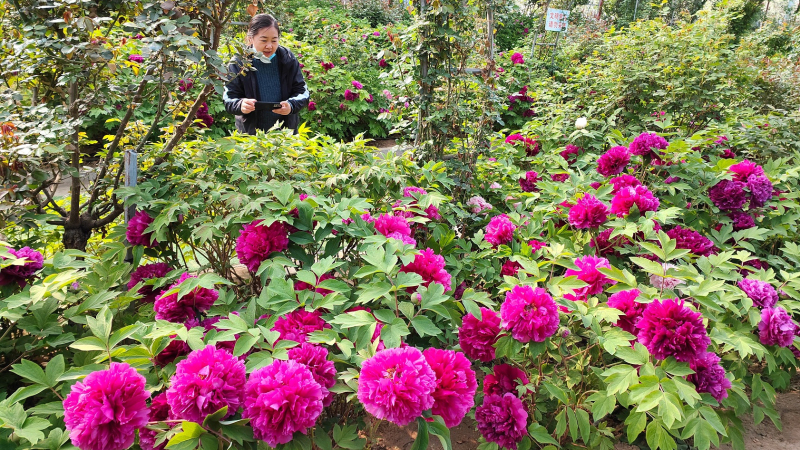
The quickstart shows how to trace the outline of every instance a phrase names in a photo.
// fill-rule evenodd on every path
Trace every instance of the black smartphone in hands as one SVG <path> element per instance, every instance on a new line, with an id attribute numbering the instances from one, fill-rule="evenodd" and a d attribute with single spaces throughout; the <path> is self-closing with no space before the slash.
<path id="1" fill-rule="evenodd" d="M 282 107 L 281 103 L 256 101 L 255 105 L 255 109 L 256 111 L 265 110 L 276 110 L 281 108 Z"/>

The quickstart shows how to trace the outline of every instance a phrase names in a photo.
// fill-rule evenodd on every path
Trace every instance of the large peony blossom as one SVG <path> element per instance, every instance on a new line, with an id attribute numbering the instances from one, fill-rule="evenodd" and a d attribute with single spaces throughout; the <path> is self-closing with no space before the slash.
<path id="1" fill-rule="evenodd" d="M 609 213 L 609 209 L 606 204 L 596 198 L 594 195 L 586 194 L 576 202 L 576 203 L 570 210 L 568 216 L 569 223 L 576 228 L 580 229 L 593 228 L 597 228 L 607 221 L 607 217 Z"/>
<path id="2" fill-rule="evenodd" d="M 131 275 L 131 279 L 126 287 L 130 290 L 141 281 L 165 277 L 169 273 L 170 269 L 169 265 L 165 263 L 154 263 L 137 267 Z M 163 290 L 154 291 L 152 285 L 144 285 L 137 291 L 142 297 L 141 301 L 148 303 L 153 303 Z"/>
<path id="3" fill-rule="evenodd" d="M 645 346 L 653 356 L 659 359 L 665 359 L 671 355 L 679 361 L 690 362 L 705 352 L 710 343 L 702 319 L 702 315 L 689 309 L 682 300 L 672 299 L 666 299 L 662 301 L 656 300 L 646 306 L 641 318 L 637 323 L 639 342 Z"/>
<path id="4" fill-rule="evenodd" d="M 754 305 L 760 308 L 771 308 L 778 302 L 778 292 L 769 283 L 754 279 L 746 278 L 738 282 L 738 287 L 743 290 L 748 297 L 753 301 Z"/>
<path id="5" fill-rule="evenodd" d="M 137 211 L 129 222 L 126 231 L 126 238 L 131 245 L 142 245 L 148 247 L 156 247 L 158 244 L 152 232 L 145 233 L 145 230 L 152 224 L 154 219 L 145 211 Z"/>
<path id="6" fill-rule="evenodd" d="M 600 272 L 598 268 L 611 268 L 610 263 L 606 258 L 590 256 L 588 255 L 575 259 L 574 263 L 578 268 L 578 270 L 572 269 L 567 269 L 565 276 L 575 276 L 581 281 L 588 283 L 588 285 L 574 290 L 578 296 L 584 298 L 601 293 L 605 285 L 610 284 L 616 284 L 616 281 L 612 280 Z"/>
<path id="7" fill-rule="evenodd" d="M 680 226 L 676 226 L 676 227 L 668 231 L 667 234 L 670 238 L 677 241 L 676 247 L 682 249 L 686 249 L 699 256 L 709 256 L 715 252 L 715 247 L 713 242 L 707 238 L 701 235 L 697 232 L 688 228 L 684 228 Z"/>
<path id="8" fill-rule="evenodd" d="M 83 380 L 75 384 L 63 402 L 64 410 L 64 421 L 73 445 L 83 450 L 119 450 L 126 449 L 133 445 L 136 430 L 146 425 L 149 419 L 150 411 L 146 403 L 149 395 L 145 389 L 145 378 L 126 363 L 111 363 L 109 369 L 91 373 Z"/>
<path id="9" fill-rule="evenodd" d="M 629 175 L 621 175 L 610 179 L 610 181 L 613 187 L 612 192 L 614 194 L 618 193 L 621 190 L 629 187 L 634 188 L 641 185 L 641 183 L 635 176 Z"/>
<path id="10" fill-rule="evenodd" d="M 154 309 L 156 313 L 156 319 L 169 321 L 175 323 L 182 323 L 191 318 L 195 318 L 197 314 L 208 311 L 220 295 L 216 290 L 209 289 L 201 287 L 197 287 L 179 299 L 177 292 L 172 294 L 166 295 L 162 294 L 154 303 Z M 188 273 L 184 273 L 177 282 L 170 286 L 167 292 L 178 287 L 184 282 L 190 278 L 196 278 L 196 276 Z"/>
<path id="11" fill-rule="evenodd" d="M 443 256 L 434 253 L 433 249 L 427 248 L 416 255 L 414 261 L 402 267 L 399 272 L 414 273 L 419 274 L 423 280 L 423 286 L 429 287 L 431 283 L 436 283 L 441 284 L 446 292 L 452 289 L 451 276 L 445 269 L 445 261 Z M 417 289 L 412 287 L 407 290 L 412 292 Z"/>
<path id="12" fill-rule="evenodd" d="M 401 347 L 380 351 L 363 363 L 359 379 L 358 398 L 368 412 L 379 419 L 383 419 L 401 426 L 407 425 L 433 406 L 435 401 L 432 395 L 437 386 L 436 375 L 420 351 L 412 347 Z"/>
<path id="13" fill-rule="evenodd" d="M 531 341 L 542 342 L 557 331 L 559 324 L 559 310 L 551 296 L 542 288 L 534 289 L 530 286 L 514 286 L 511 291 L 507 291 L 505 301 L 501 307 L 501 327 L 511 331 L 512 337 L 524 343 Z"/>
<path id="14" fill-rule="evenodd" d="M 798 330 L 798 325 L 793 321 L 791 316 L 782 307 L 768 307 L 761 310 L 761 320 L 758 326 L 759 330 L 759 335 L 761 343 L 765 345 L 778 345 L 784 347 L 789 347 L 792 345 L 795 335 Z"/>
<path id="15" fill-rule="evenodd" d="M 537 184 L 539 180 L 537 172 L 533 171 L 527 171 L 524 178 L 520 178 L 519 181 L 520 188 L 525 192 L 534 192 L 538 191 Z"/>
<path id="16" fill-rule="evenodd" d="M 507 393 L 511 393 L 517 396 L 517 387 L 527 385 L 529 380 L 524 371 L 507 364 L 499 364 L 494 366 L 492 374 L 485 375 L 483 389 L 484 394 L 488 395 L 493 394 L 502 396 Z"/>
<path id="17" fill-rule="evenodd" d="M 281 316 L 275 323 L 272 330 L 280 332 L 280 339 L 293 341 L 303 343 L 307 341 L 307 337 L 309 333 L 331 327 L 321 317 L 321 311 L 317 310 L 309 312 L 303 309 L 297 309 L 288 314 Z"/>
<path id="18" fill-rule="evenodd" d="M 629 146 L 630 152 L 635 155 L 658 157 L 660 152 L 656 150 L 662 150 L 667 148 L 669 144 L 664 138 L 655 133 L 649 133 L 645 132 L 636 137 Z"/>
<path id="19" fill-rule="evenodd" d="M 166 393 L 171 413 L 174 417 L 198 423 L 202 423 L 207 415 L 213 413 L 226 406 L 228 407 L 227 417 L 233 415 L 243 403 L 243 396 L 246 379 L 246 371 L 244 363 L 225 350 L 216 349 L 212 344 L 193 352 L 185 359 L 177 364 L 175 375 L 171 378 L 171 385 Z"/>
<path id="20" fill-rule="evenodd" d="M 528 415 L 523 404 L 515 395 L 508 393 L 502 396 L 494 394 L 485 396 L 483 405 L 476 408 L 475 417 L 478 424 L 478 429 L 482 436 L 489 442 L 495 443 L 505 448 L 516 449 L 518 444 L 527 433 L 527 421 Z"/>
<path id="21" fill-rule="evenodd" d="M 513 261 L 509 260 L 504 263 L 501 268 L 501 276 L 516 276 L 521 266 L 518 262 Z"/>
<path id="22" fill-rule="evenodd" d="M 741 211 L 733 211 L 728 214 L 733 223 L 733 227 L 734 231 L 738 231 L 755 227 L 755 221 L 752 215 L 748 213 Z"/>
<path id="23" fill-rule="evenodd" d="M 628 332 L 635 335 L 637 334 L 636 324 L 641 317 L 647 305 L 636 301 L 640 294 L 639 289 L 632 289 L 618 292 L 610 296 L 607 303 L 609 307 L 617 309 L 625 313 L 618 320 L 615 325 Z"/>
<path id="24" fill-rule="evenodd" d="M 510 243 L 512 241 L 514 232 L 516 230 L 516 226 L 511 221 L 508 216 L 503 213 L 492 218 L 486 226 L 485 236 L 485 240 L 490 243 L 494 247 L 501 245 Z"/>
<path id="25" fill-rule="evenodd" d="M 708 195 L 714 205 L 723 210 L 737 210 L 742 208 L 747 202 L 747 198 L 744 189 L 746 184 L 738 181 L 722 180 L 709 189 Z"/>
<path id="26" fill-rule="evenodd" d="M 583 150 L 582 148 L 573 144 L 567 144 L 564 150 L 560 152 L 560 156 L 566 161 L 569 166 L 576 162 L 579 155 Z"/>
<path id="27" fill-rule="evenodd" d="M 169 405 L 168 405 L 165 393 L 161 393 L 152 399 L 149 417 L 149 422 L 159 422 L 169 419 Z M 140 440 L 140 446 L 142 450 L 161 450 L 165 449 L 167 442 L 166 440 L 156 448 L 155 443 L 157 431 L 144 427 L 139 430 Z"/>
<path id="28" fill-rule="evenodd" d="M 323 399 L 323 406 L 327 406 L 331 404 L 333 400 L 333 393 L 328 390 L 336 384 L 336 378 L 337 372 L 333 362 L 328 360 L 328 350 L 320 346 L 307 343 L 303 343 L 301 346 L 292 348 L 288 352 L 289 359 L 305 365 L 309 368 L 315 381 L 322 387 L 325 395 Z"/>
<path id="29" fill-rule="evenodd" d="M 495 357 L 495 350 L 494 345 L 497 341 L 500 330 L 500 324 L 501 320 L 498 313 L 488 308 L 481 307 L 481 320 L 479 320 L 472 314 L 470 313 L 463 317 L 462 325 L 459 329 L 459 344 L 461 348 L 468 357 L 479 360 L 483 362 L 491 362 Z"/>
<path id="30" fill-rule="evenodd" d="M 257 370 L 251 374 L 244 389 L 244 409 L 241 418 L 250 419 L 249 423 L 253 430 L 254 438 L 262 440 L 272 447 L 290 442 L 295 432 L 306 433 L 309 428 L 314 426 L 323 409 L 324 388 L 314 379 L 313 374 L 306 365 L 293 361 L 275 360 L 272 364 Z"/>
<path id="31" fill-rule="evenodd" d="M 765 205 L 773 196 L 773 186 L 770 180 L 765 175 L 751 175 L 748 179 L 746 185 L 751 194 L 751 207 L 760 207 Z"/>
<path id="32" fill-rule="evenodd" d="M 39 252 L 29 247 L 24 247 L 18 250 L 9 248 L 7 251 L 18 259 L 24 259 L 24 265 L 11 265 L 0 269 L 0 286 L 15 283 L 23 287 L 29 278 L 33 277 L 43 266 L 43 255 Z M 4 260 L 4 257 L 0 257 L 0 261 Z"/>
<path id="33" fill-rule="evenodd" d="M 733 181 L 746 182 L 750 176 L 754 175 L 757 176 L 763 176 L 765 173 L 761 166 L 746 159 L 741 162 L 730 166 L 728 171 L 733 173 Z"/>
<path id="34" fill-rule="evenodd" d="M 611 207 L 612 213 L 616 214 L 620 217 L 628 215 L 634 203 L 642 215 L 647 211 L 657 211 L 660 204 L 659 200 L 652 193 L 647 187 L 639 185 L 640 186 L 630 187 L 620 189 L 612 199 Z"/>
<path id="35" fill-rule="evenodd" d="M 442 350 L 428 347 L 423 353 L 425 359 L 435 374 L 436 378 L 436 387 L 432 394 L 434 401 L 432 408 L 432 414 L 442 416 L 447 427 L 451 428 L 460 424 L 466 414 L 474 405 L 474 398 L 477 387 L 475 372 L 471 369 L 469 360 L 461 353 L 450 350 Z"/>
<path id="36" fill-rule="evenodd" d="M 604 177 L 609 177 L 615 175 L 620 174 L 630 162 L 630 151 L 625 147 L 621 146 L 617 146 L 610 149 L 598 158 L 597 164 L 598 162 L 597 172 Z"/>
<path id="37" fill-rule="evenodd" d="M 711 394 L 719 403 L 728 396 L 727 389 L 731 389 L 732 385 L 725 375 L 725 371 L 720 364 L 720 357 L 713 353 L 708 352 L 701 355 L 690 363 L 690 368 L 696 372 L 687 376 L 687 380 L 693 383 L 696 387 L 697 392 Z"/>
<path id="38" fill-rule="evenodd" d="M 375 230 L 387 237 L 391 237 L 392 233 L 398 233 L 403 236 L 411 236 L 412 231 L 406 219 L 403 217 L 390 214 L 382 214 L 374 221 Z"/>
<path id="39" fill-rule="evenodd" d="M 518 52 L 514 52 L 511 57 L 511 60 L 513 64 L 522 64 L 524 63 L 524 59 L 522 54 Z"/>
<path id="40" fill-rule="evenodd" d="M 246 265 L 249 270 L 254 272 L 257 271 L 262 262 L 266 260 L 270 254 L 277 252 L 281 252 L 287 249 L 289 244 L 288 231 L 285 224 L 277 221 L 268 226 L 260 225 L 262 220 L 257 220 L 243 227 L 239 237 L 236 243 L 236 253 L 241 263 Z"/>

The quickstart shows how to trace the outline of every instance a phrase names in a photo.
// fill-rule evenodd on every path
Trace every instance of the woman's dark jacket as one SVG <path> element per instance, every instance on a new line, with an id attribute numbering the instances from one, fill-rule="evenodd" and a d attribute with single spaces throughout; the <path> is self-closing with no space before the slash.
<path id="1" fill-rule="evenodd" d="M 297 130 L 299 122 L 299 113 L 302 108 L 307 107 L 309 100 L 309 93 L 298 61 L 291 51 L 280 45 L 272 61 L 278 64 L 281 90 L 281 100 L 290 102 L 292 113 L 282 118 L 285 128 Z M 230 113 L 236 115 L 235 123 L 238 132 L 255 135 L 258 110 L 245 115 L 241 111 L 241 102 L 245 97 L 261 101 L 255 73 L 251 71 L 242 72 L 240 60 L 233 60 L 228 67 L 229 73 L 237 75 L 225 87 L 223 98 L 226 110 Z"/>

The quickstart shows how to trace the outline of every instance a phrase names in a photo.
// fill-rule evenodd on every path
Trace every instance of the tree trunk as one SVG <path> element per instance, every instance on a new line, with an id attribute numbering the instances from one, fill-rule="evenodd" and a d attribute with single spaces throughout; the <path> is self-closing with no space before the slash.
<path id="1" fill-rule="evenodd" d="M 92 232 L 92 225 L 94 221 L 85 216 L 81 216 L 77 224 L 74 224 L 69 221 L 64 225 L 64 234 L 62 240 L 65 249 L 76 249 L 82 251 L 86 251 L 87 244 Z"/>

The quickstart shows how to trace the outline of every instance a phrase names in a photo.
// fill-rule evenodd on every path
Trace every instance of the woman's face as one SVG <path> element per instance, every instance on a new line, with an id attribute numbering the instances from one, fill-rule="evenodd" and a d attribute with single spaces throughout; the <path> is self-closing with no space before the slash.
<path id="1" fill-rule="evenodd" d="M 261 52 L 267 57 L 271 57 L 277 49 L 279 44 L 279 38 L 277 29 L 273 26 L 268 28 L 261 28 L 256 35 L 251 38 L 251 42 L 254 47 L 254 51 Z"/>

